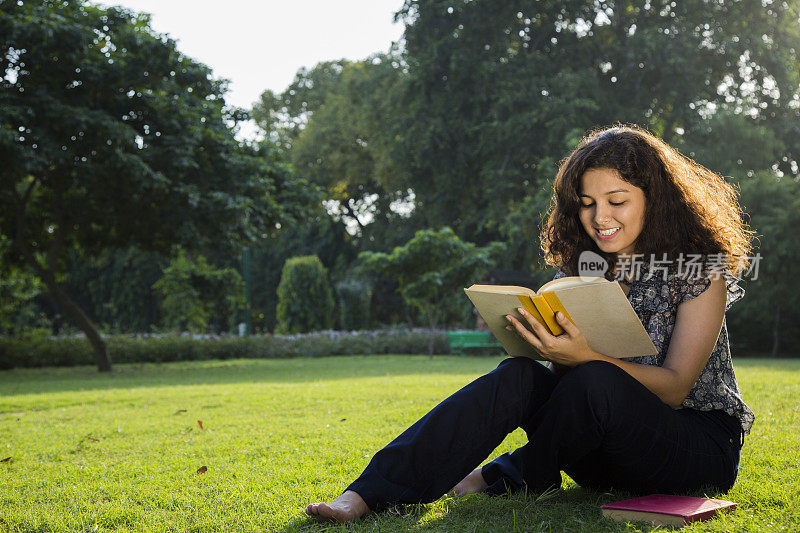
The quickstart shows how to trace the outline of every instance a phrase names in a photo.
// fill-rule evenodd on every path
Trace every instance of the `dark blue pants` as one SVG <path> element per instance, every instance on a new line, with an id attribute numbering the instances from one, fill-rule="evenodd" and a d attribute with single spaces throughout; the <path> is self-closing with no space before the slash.
<path id="1" fill-rule="evenodd" d="M 346 489 L 356 491 L 374 512 L 399 503 L 425 503 L 438 499 L 487 458 L 509 433 L 520 427 L 526 431 L 528 443 L 513 452 L 499 456 L 481 469 L 491 495 L 526 489 L 536 493 L 561 484 L 562 469 L 582 486 L 607 490 L 616 489 L 639 493 L 682 493 L 703 488 L 725 492 L 733 485 L 737 475 L 741 443 L 738 419 L 719 411 L 707 412 L 670 408 L 639 382 L 614 365 L 596 360 L 576 367 L 560 378 L 536 361 L 520 357 L 503 360 L 494 371 L 480 377 L 443 401 L 371 458 L 363 474 Z"/>

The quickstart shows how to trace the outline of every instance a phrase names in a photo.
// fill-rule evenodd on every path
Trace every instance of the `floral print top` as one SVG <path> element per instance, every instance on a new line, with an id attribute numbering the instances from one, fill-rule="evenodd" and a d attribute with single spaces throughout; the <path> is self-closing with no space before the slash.
<path id="1" fill-rule="evenodd" d="M 652 272 L 646 263 L 641 266 L 640 275 L 632 282 L 623 281 L 619 283 L 630 285 L 628 299 L 657 349 L 657 355 L 627 358 L 627 361 L 643 364 L 662 366 L 665 358 L 676 320 L 678 306 L 685 301 L 695 298 L 709 288 L 711 281 L 708 277 L 691 277 L 681 276 L 672 268 L 667 271 Z M 688 408 L 704 411 L 721 410 L 738 419 L 744 434 L 749 433 L 754 421 L 754 413 L 743 401 L 736 379 L 731 358 L 726 322 L 723 317 L 722 328 L 712 353 L 698 379 L 679 408 Z M 726 309 L 744 296 L 744 289 L 738 285 L 738 279 L 726 272 L 724 276 L 727 288 Z M 559 269 L 554 279 L 566 276 Z"/>

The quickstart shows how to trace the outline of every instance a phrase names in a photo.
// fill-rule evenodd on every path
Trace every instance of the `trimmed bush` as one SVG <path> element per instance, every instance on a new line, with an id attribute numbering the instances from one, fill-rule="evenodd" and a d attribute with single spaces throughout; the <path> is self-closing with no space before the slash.
<path id="1" fill-rule="evenodd" d="M 247 358 L 321 357 L 335 355 L 408 354 L 428 354 L 429 329 L 410 330 L 387 330 L 356 332 L 323 331 L 308 334 L 238 337 L 233 336 L 171 335 L 141 337 L 129 336 L 106 337 L 112 363 L 154 363 L 197 360 Z M 83 336 L 36 339 L 0 338 L 0 370 L 29 367 L 92 365 L 96 362 L 90 344 Z M 435 336 L 435 352 L 439 354 L 450 353 L 445 331 L 436 331 Z"/>
<path id="2" fill-rule="evenodd" d="M 280 282 L 277 290 L 278 300 L 276 312 L 277 320 L 276 333 L 283 334 L 301 333 L 329 329 L 333 327 L 334 317 L 334 302 L 332 290 L 328 279 L 327 270 L 316 255 L 289 258 L 284 264 Z"/>

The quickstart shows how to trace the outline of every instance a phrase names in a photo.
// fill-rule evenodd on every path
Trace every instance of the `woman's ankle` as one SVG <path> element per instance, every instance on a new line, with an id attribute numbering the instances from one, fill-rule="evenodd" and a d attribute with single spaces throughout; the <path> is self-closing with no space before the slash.
<path id="1" fill-rule="evenodd" d="M 362 496 L 358 493 L 352 490 L 346 490 L 337 500 L 340 498 L 350 504 L 360 517 L 367 514 L 371 511 Z"/>

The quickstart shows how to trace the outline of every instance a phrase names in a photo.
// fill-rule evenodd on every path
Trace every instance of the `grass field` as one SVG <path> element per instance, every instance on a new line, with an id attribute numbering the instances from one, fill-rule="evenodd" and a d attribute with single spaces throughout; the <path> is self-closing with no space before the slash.
<path id="1" fill-rule="evenodd" d="M 318 525 L 304 517 L 305 503 L 333 499 L 363 469 L 371 455 L 448 394 L 496 366 L 499 357 L 356 356 L 315 359 L 214 361 L 152 365 L 119 365 L 112 375 L 101 375 L 91 368 L 0 371 L 0 459 L 12 458 L 0 464 L 0 531 L 352 531 L 652 531 L 651 526 L 619 524 L 602 519 L 599 506 L 627 495 L 584 491 L 566 478 L 561 492 L 539 502 L 522 494 L 492 499 L 479 494 L 462 499 L 441 499 L 427 506 L 412 506 L 367 517 L 355 525 Z M 745 444 L 738 483 L 725 497 L 739 503 L 737 511 L 712 521 L 687 527 L 684 531 L 800 531 L 800 360 L 736 359 L 736 371 L 745 399 L 757 414 L 756 426 Z M 524 443 L 524 434 L 517 429 L 492 456 Z"/>

